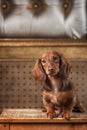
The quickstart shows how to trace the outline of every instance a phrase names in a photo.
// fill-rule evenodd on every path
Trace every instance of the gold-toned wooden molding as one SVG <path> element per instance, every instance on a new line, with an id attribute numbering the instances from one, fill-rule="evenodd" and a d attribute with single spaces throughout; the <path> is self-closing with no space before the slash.
<path id="1" fill-rule="evenodd" d="M 17 39 L 13 38 L 9 39 L 3 38 L 5 39 L 0 39 L 0 46 L 4 46 L 2 47 L 7 46 L 12 46 L 10 47 L 15 46 L 15 47 L 18 46 L 18 47 L 22 46 L 27 47 L 25 46 L 30 47 L 47 47 L 45 46 L 50 47 L 57 47 L 55 46 L 60 47 L 70 47 L 68 46 L 72 47 L 74 46 L 75 47 L 84 47 L 82 46 L 87 47 L 87 39 L 80 39 L 82 40 L 76 39 L 78 40 L 70 39 L 53 39 L 55 38 L 51 39 L 35 39 L 37 38 L 29 39 Z"/>

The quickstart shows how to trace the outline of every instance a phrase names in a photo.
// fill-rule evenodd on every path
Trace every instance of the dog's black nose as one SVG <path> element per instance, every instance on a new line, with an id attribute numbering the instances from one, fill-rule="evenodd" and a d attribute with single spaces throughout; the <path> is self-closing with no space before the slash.
<path id="1" fill-rule="evenodd" d="M 48 70 L 49 72 L 53 72 L 54 71 L 53 67 L 49 67 Z"/>

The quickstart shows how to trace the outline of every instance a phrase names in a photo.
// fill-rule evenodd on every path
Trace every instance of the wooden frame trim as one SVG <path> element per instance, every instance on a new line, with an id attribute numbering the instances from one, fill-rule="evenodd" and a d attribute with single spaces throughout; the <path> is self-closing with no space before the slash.
<path id="1" fill-rule="evenodd" d="M 29 123 L 27 124 L 32 123 L 46 123 L 44 124 L 49 123 L 63 123 L 61 124 L 65 123 L 68 124 L 72 123 L 76 124 L 79 123 L 83 124 L 81 123 L 86 124 L 87 124 L 87 119 L 83 119 L 77 118 L 78 119 L 74 118 L 70 119 L 72 120 L 68 120 L 60 118 L 58 119 L 0 119 L 0 123 L 11 123 L 9 124 L 14 123 L 22 123 L 26 124 Z"/>
<path id="2" fill-rule="evenodd" d="M 87 39 L 83 39 L 79 40 L 78 38 L 77 40 L 71 39 L 8 39 L 4 38 L 6 39 L 0 39 L 0 47 L 47 47 L 45 46 L 50 47 L 57 47 L 55 46 L 60 47 L 87 47 Z"/>
<path id="3" fill-rule="evenodd" d="M 34 62 L 38 59 L 36 58 L 12 58 L 14 59 L 10 58 L 0 58 L 0 62 Z M 82 59 L 84 58 L 69 58 L 71 62 L 76 62 L 74 61 L 81 62 L 87 62 L 87 58 Z"/>

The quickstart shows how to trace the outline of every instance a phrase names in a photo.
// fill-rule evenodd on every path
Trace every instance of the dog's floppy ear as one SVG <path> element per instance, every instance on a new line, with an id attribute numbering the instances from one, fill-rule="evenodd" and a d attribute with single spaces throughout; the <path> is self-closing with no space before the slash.
<path id="1" fill-rule="evenodd" d="M 71 69 L 71 65 L 69 61 L 63 54 L 59 54 L 60 58 L 60 69 L 59 76 L 61 76 L 63 78 L 67 78 L 69 76 Z"/>
<path id="2" fill-rule="evenodd" d="M 42 67 L 41 60 L 42 59 L 38 59 L 36 62 L 36 64 L 34 66 L 33 71 L 32 71 L 34 76 L 37 81 L 45 82 L 46 78 L 46 75 Z"/>

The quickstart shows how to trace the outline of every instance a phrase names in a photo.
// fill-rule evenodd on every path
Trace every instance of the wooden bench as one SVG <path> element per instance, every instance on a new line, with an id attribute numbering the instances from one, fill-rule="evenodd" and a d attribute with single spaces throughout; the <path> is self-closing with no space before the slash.
<path id="1" fill-rule="evenodd" d="M 49 119 L 46 117 L 46 113 L 43 113 L 41 109 L 4 109 L 0 117 L 0 125 L 1 123 L 0 128 L 2 130 L 21 130 L 19 129 L 26 130 L 40 130 L 38 129 L 45 130 L 51 130 L 49 129 L 54 130 L 55 128 L 55 130 L 59 129 L 64 130 L 77 130 L 75 129 L 83 130 L 87 130 L 87 113 L 83 113 L 83 114 L 81 113 L 77 114 L 79 113 L 74 113 L 72 114 L 72 118 L 68 121 L 64 119 L 61 118 L 61 117 L 54 119 Z"/>

